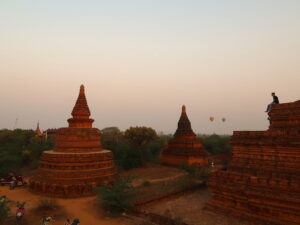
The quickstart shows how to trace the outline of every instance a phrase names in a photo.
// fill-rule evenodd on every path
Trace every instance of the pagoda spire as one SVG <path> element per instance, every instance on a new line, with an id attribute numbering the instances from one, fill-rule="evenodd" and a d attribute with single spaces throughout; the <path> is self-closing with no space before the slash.
<path id="1" fill-rule="evenodd" d="M 39 127 L 39 122 L 37 123 L 37 127 L 35 131 L 35 132 L 37 136 L 41 136 L 42 134 L 42 133 Z"/>
<path id="2" fill-rule="evenodd" d="M 84 118 L 88 119 L 90 115 L 90 111 L 88 106 L 86 98 L 85 93 L 84 85 L 81 85 L 80 88 L 79 95 L 76 102 L 74 107 L 72 111 L 72 114 L 73 118 Z"/>
<path id="3" fill-rule="evenodd" d="M 81 85 L 80 88 L 79 94 L 76 102 L 71 114 L 73 117 L 68 120 L 69 124 L 69 127 L 92 127 L 92 124 L 94 120 L 89 118 L 91 114 L 88 106 L 86 98 L 85 93 L 84 85 Z"/>
<path id="4" fill-rule="evenodd" d="M 182 107 L 182 110 L 180 118 L 178 122 L 178 127 L 174 135 L 177 136 L 196 136 L 191 127 L 191 124 L 188 118 L 186 111 L 186 107 L 184 104 Z"/>

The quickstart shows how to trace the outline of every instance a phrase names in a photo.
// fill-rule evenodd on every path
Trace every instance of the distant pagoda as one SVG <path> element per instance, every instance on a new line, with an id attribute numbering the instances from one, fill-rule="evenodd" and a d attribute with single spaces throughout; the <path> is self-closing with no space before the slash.
<path id="1" fill-rule="evenodd" d="M 161 159 L 164 164 L 172 166 L 181 166 L 182 164 L 186 164 L 190 165 L 195 164 L 203 166 L 208 164 L 208 155 L 207 151 L 203 147 L 201 141 L 196 139 L 196 135 L 191 128 L 191 124 L 187 116 L 186 112 L 186 108 L 183 104 L 181 115 L 178 123 L 178 127 L 174 135 L 174 138 L 169 141 L 162 149 Z"/>
<path id="2" fill-rule="evenodd" d="M 40 136 L 39 137 L 43 136 L 43 134 L 40 129 L 39 125 L 39 121 L 37 124 L 37 127 L 35 131 L 36 136 Z"/>
<path id="3" fill-rule="evenodd" d="M 41 157 L 38 172 L 29 180 L 30 189 L 34 192 L 46 195 L 58 197 L 79 197 L 93 194 L 93 188 L 100 185 L 104 182 L 110 182 L 116 174 L 116 170 L 114 164 L 112 151 L 102 149 L 100 138 L 100 131 L 96 128 L 92 128 L 93 119 L 90 119 L 90 112 L 85 95 L 84 86 L 81 84 L 80 92 L 72 113 L 72 118 L 68 119 L 69 128 L 61 128 L 57 130 L 56 141 L 54 150 L 48 151 L 44 151 Z"/>

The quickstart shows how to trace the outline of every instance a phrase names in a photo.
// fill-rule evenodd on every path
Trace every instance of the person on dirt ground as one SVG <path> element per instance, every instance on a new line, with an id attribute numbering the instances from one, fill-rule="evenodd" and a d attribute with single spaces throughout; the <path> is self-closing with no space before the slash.
<path id="1" fill-rule="evenodd" d="M 3 204 L 6 200 L 6 196 L 4 195 L 0 197 L 0 205 Z"/>
<path id="2" fill-rule="evenodd" d="M 74 219 L 71 225 L 78 225 L 80 222 L 78 218 Z"/>
<path id="3" fill-rule="evenodd" d="M 52 225 L 53 220 L 54 221 L 53 217 L 49 216 L 49 217 L 44 216 L 42 219 L 42 225 Z"/>
<path id="4" fill-rule="evenodd" d="M 44 215 L 41 220 L 41 225 L 45 225 L 46 219 L 47 217 Z"/>
<path id="5" fill-rule="evenodd" d="M 70 220 L 71 219 L 67 219 L 65 225 L 71 225 Z"/>

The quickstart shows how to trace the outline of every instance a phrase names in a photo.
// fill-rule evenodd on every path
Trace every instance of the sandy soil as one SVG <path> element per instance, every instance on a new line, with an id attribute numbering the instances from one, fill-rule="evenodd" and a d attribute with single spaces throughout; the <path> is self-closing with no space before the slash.
<path id="1" fill-rule="evenodd" d="M 192 225 L 246 225 L 246 224 L 233 217 L 211 213 L 203 210 L 206 203 L 211 197 L 209 192 L 207 188 L 202 188 L 202 189 L 176 198 L 171 200 L 167 200 L 160 202 L 152 203 L 146 206 L 141 207 L 141 211 L 142 210 L 149 213 L 153 213 L 166 216 L 186 223 Z"/>
<path id="2" fill-rule="evenodd" d="M 180 169 L 173 167 L 169 167 L 156 163 L 149 163 L 143 167 L 132 170 L 126 171 L 122 171 L 120 175 L 123 176 L 130 176 L 135 177 L 135 178 L 132 185 L 137 186 L 141 184 L 146 181 L 148 181 L 152 183 L 169 180 L 175 179 L 182 176 L 186 175 L 186 172 L 181 169 Z"/>
<path id="3" fill-rule="evenodd" d="M 55 218 L 53 225 L 63 225 L 67 218 L 73 219 L 75 218 L 79 218 L 81 222 L 80 225 L 136 225 L 135 221 L 132 221 L 127 218 L 122 217 L 118 218 L 114 218 L 108 217 L 104 215 L 103 211 L 96 206 L 96 197 L 85 197 L 87 198 L 69 199 L 57 199 L 57 203 L 63 208 L 54 215 Z M 17 188 L 14 190 L 9 190 L 8 186 L 4 186 L 0 188 L 0 196 L 5 195 L 12 201 L 18 201 L 22 202 L 26 201 L 26 212 L 24 219 L 28 220 L 27 224 L 34 225 L 40 225 L 40 221 L 43 215 L 34 215 L 33 208 L 35 208 L 39 200 L 44 198 L 41 196 L 30 193 L 27 188 Z M 16 211 L 16 206 L 11 203 L 11 212 L 14 214 Z M 53 216 L 53 215 L 46 215 L 49 216 Z"/>

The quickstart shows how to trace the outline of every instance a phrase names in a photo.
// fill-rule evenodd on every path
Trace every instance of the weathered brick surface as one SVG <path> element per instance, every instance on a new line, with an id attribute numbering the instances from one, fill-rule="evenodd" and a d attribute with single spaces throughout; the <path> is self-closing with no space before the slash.
<path id="1" fill-rule="evenodd" d="M 234 132 L 231 142 L 234 150 L 232 159 L 227 171 L 218 171 L 213 174 L 209 181 L 209 187 L 213 195 L 212 200 L 207 204 L 207 209 L 231 214 L 248 219 L 256 224 L 293 225 L 300 224 L 300 117 L 300 101 L 297 102 L 275 105 L 269 115 L 272 121 L 271 125 L 267 131 L 244 131 Z"/>
<path id="2" fill-rule="evenodd" d="M 169 141 L 167 145 L 163 147 L 161 157 L 162 162 L 167 165 L 176 166 L 180 166 L 184 163 L 191 165 L 195 163 L 199 165 L 208 165 L 208 155 L 207 151 L 203 147 L 201 141 L 196 139 L 196 136 L 191 127 L 191 124 L 187 116 L 185 106 L 183 106 L 181 116 L 178 123 L 178 127 L 174 135 L 173 139 Z"/>
<path id="3" fill-rule="evenodd" d="M 56 140 L 55 149 L 51 151 L 46 151 L 41 155 L 39 168 L 35 175 L 29 180 L 30 189 L 34 192 L 46 195 L 60 197 L 77 197 L 91 195 L 94 193 L 93 188 L 100 185 L 104 182 L 110 182 L 115 177 L 117 172 L 114 163 L 112 151 L 102 149 L 100 139 L 100 130 L 91 127 L 94 120 L 89 118 L 90 114 L 85 95 L 83 86 L 81 86 L 79 96 L 72 112 L 73 118 L 68 120 L 69 124 L 69 128 L 61 128 L 56 131 Z"/>

